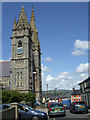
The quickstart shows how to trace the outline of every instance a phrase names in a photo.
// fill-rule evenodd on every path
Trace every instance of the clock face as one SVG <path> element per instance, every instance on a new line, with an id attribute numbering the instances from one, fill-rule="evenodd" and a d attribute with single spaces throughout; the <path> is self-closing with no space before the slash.
<path id="1" fill-rule="evenodd" d="M 23 47 L 18 47 L 17 50 L 17 55 L 22 55 L 23 53 Z"/>

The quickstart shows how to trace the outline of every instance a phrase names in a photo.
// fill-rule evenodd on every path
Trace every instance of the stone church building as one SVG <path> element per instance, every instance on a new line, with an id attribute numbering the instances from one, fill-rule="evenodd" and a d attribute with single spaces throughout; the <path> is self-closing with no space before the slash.
<path id="1" fill-rule="evenodd" d="M 31 16 L 30 25 L 27 19 L 26 13 L 25 12 L 24 7 L 23 5 L 19 16 L 19 18 L 17 22 L 15 17 L 12 31 L 12 37 L 10 37 L 12 41 L 11 51 L 10 72 L 10 78 L 8 82 L 7 83 L 10 87 L 11 90 L 18 90 L 20 92 L 35 92 L 36 96 L 36 99 L 41 99 L 42 86 L 41 75 L 41 53 L 40 44 L 38 36 L 38 32 L 36 28 L 35 22 L 34 11 L 32 6 Z M 5 76 L 2 76 L 2 84 L 5 84 Z M 2 68 L 3 70 L 3 65 Z"/>

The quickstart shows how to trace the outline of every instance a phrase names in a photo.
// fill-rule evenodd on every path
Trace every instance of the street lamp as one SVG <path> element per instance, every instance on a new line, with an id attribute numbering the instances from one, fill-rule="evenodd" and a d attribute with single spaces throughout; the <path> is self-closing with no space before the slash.
<path id="1" fill-rule="evenodd" d="M 12 84 L 11 86 L 12 82 L 12 71 L 10 71 L 10 90 L 12 90 Z"/>
<path id="2" fill-rule="evenodd" d="M 48 99 L 48 83 L 47 85 L 47 101 Z"/>
<path id="3" fill-rule="evenodd" d="M 56 101 L 56 92 L 57 88 L 55 88 L 55 103 Z"/>
<path id="4" fill-rule="evenodd" d="M 33 85 L 33 87 L 35 94 L 37 100 L 37 95 L 36 84 L 36 80 L 37 82 L 36 77 L 36 71 L 34 69 L 33 74 L 33 81 L 34 79 Z"/>

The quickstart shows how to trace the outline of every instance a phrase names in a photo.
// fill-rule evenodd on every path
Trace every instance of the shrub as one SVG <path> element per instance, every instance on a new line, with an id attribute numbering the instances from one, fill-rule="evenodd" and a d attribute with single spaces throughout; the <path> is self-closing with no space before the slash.
<path id="1" fill-rule="evenodd" d="M 15 91 L 11 90 L 13 91 L 7 90 L 2 90 L 2 103 L 7 103 L 18 102 L 19 104 L 20 101 L 24 101 L 34 103 L 35 101 L 35 94 L 33 93 L 20 93 L 17 91 Z"/>

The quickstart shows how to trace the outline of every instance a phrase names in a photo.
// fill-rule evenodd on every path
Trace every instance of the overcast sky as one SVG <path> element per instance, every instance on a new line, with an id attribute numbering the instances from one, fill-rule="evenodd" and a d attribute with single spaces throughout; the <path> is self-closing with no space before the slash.
<path id="1" fill-rule="evenodd" d="M 48 84 L 49 89 L 56 89 L 54 88 L 61 89 L 72 89 L 74 86 L 77 90 L 79 87 L 78 83 L 87 78 L 88 68 L 88 17 L 88 3 L 86 2 L 77 2 L 73 3 L 69 2 L 58 2 L 54 3 L 50 2 L 46 3 L 42 2 L 34 2 L 33 1 L 36 26 L 38 30 L 38 34 L 41 45 L 41 49 L 42 55 L 41 57 L 42 61 L 42 82 L 43 90 L 46 90 L 46 84 Z M 11 41 L 10 37 L 12 36 L 12 31 L 14 19 L 14 17 L 16 17 L 16 21 L 18 20 L 20 12 L 22 7 L 22 3 L 13 3 L 7 2 L 9 3 L 3 3 L 2 6 L 2 44 L 3 52 L 2 50 L 3 55 L 2 60 L 10 60 L 11 56 Z M 31 14 L 32 4 L 31 2 L 25 3 L 24 1 L 24 7 L 29 23 L 30 23 Z"/>

